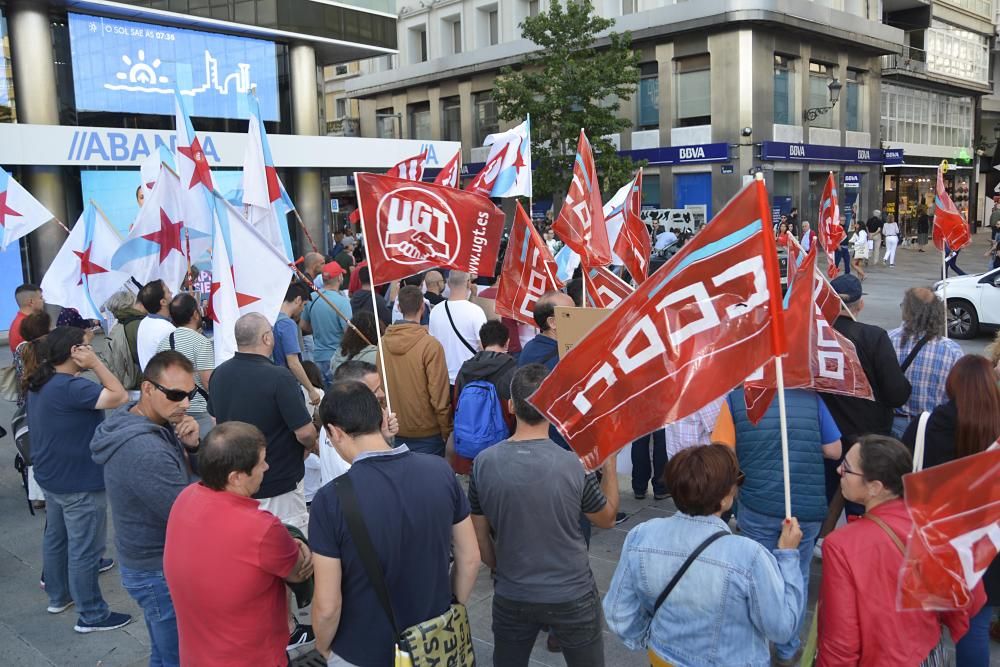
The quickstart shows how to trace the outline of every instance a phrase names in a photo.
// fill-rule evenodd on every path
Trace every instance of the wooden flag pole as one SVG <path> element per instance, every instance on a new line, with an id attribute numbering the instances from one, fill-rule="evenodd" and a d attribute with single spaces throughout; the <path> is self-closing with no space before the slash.
<path id="1" fill-rule="evenodd" d="M 55 222 L 68 234 L 70 233 L 70 229 L 60 220 L 56 217 L 53 216 L 52 220 Z"/>
<path id="2" fill-rule="evenodd" d="M 783 376 L 783 358 L 777 355 L 774 360 L 777 380 L 777 394 L 779 405 L 783 480 L 784 490 L 785 516 L 787 520 L 792 516 L 791 509 L 789 454 L 784 381 Z"/>
<path id="3" fill-rule="evenodd" d="M 292 211 L 294 212 L 295 216 L 313 251 L 317 253 L 320 253 L 319 249 L 308 231 L 297 209 L 293 208 Z"/>
<path id="4" fill-rule="evenodd" d="M 949 312 L 947 304 L 947 285 L 946 281 L 947 277 L 946 251 L 943 240 L 942 243 L 941 255 L 942 263 L 942 299 L 944 307 L 945 320 L 944 331 L 944 338 L 948 339 L 948 320 Z"/>
<path id="5" fill-rule="evenodd" d="M 357 333 L 367 345 L 375 345 L 367 337 L 364 333 L 359 330 L 354 324 L 321 290 L 317 288 L 299 268 L 293 264 L 289 264 L 299 279 L 313 292 L 322 300 L 341 318 L 346 322 L 347 326 Z M 376 317 L 376 328 L 378 329 L 377 315 Z"/>

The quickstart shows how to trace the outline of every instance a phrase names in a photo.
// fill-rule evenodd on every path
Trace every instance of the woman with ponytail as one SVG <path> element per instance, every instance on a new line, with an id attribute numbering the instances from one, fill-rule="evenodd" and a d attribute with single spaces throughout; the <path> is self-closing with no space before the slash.
<path id="1" fill-rule="evenodd" d="M 16 403 L 17 409 L 14 419 L 23 414 L 26 399 L 27 387 L 27 378 L 38 366 L 35 342 L 46 335 L 51 327 L 51 318 L 47 312 L 43 310 L 24 317 L 21 321 L 19 327 L 22 340 L 17 346 L 13 355 L 13 364 L 17 386 L 18 396 Z M 28 498 L 33 509 L 44 509 L 45 505 L 44 493 L 35 480 L 33 465 L 27 465 L 27 478 Z"/>
<path id="2" fill-rule="evenodd" d="M 49 597 L 48 613 L 59 614 L 75 604 L 79 615 L 74 629 L 82 634 L 121 627 L 132 621 L 130 616 L 110 611 L 101 593 L 98 581 L 99 560 L 105 548 L 107 524 L 103 471 L 91 458 L 90 443 L 97 425 L 103 420 L 103 411 L 124 405 L 128 394 L 119 381 L 98 358 L 89 344 L 88 332 L 74 327 L 59 327 L 33 343 L 36 366 L 27 378 L 27 412 L 32 441 L 32 456 L 35 479 L 46 495 L 47 516 L 43 545 L 43 565 L 46 591 Z M 78 376 L 84 370 L 93 370 L 101 385 Z"/>

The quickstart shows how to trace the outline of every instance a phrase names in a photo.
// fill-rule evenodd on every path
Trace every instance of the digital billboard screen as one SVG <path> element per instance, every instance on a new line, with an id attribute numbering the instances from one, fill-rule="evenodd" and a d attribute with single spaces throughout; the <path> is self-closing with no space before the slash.
<path id="1" fill-rule="evenodd" d="M 70 13 L 69 22 L 76 108 L 80 111 L 96 111 L 172 115 L 175 109 L 174 89 L 179 90 L 193 117 L 248 118 L 247 94 L 254 87 L 260 100 L 263 120 L 279 121 L 276 50 L 275 44 L 267 41 Z"/>

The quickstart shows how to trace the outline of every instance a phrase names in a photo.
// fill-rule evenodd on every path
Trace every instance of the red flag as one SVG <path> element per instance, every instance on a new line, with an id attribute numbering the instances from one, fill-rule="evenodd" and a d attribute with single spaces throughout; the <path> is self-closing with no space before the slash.
<path id="1" fill-rule="evenodd" d="M 611 263 L 612 256 L 604 215 L 596 169 L 590 144 L 582 129 L 578 141 L 578 148 L 573 170 L 573 175 L 562 209 L 552 228 L 566 244 L 581 257 L 581 262 L 584 267 L 605 266 Z"/>
<path id="2" fill-rule="evenodd" d="M 837 188 L 833 173 L 830 172 L 820 201 L 818 224 L 818 237 L 821 245 L 826 253 L 828 261 L 828 274 L 831 279 L 836 277 L 838 270 L 834 254 L 846 235 L 844 228 L 840 223 L 840 213 Z"/>
<path id="3" fill-rule="evenodd" d="M 459 187 L 460 173 L 460 163 L 461 151 L 458 151 L 445 165 L 436 177 L 434 183 L 438 185 L 455 188 Z"/>
<path id="4" fill-rule="evenodd" d="M 641 284 L 647 278 L 651 251 L 651 240 L 649 232 L 640 217 L 641 205 L 642 169 L 640 169 L 633 182 L 631 192 L 626 198 L 621 213 L 623 217 L 623 222 L 614 246 L 614 253 L 623 260 L 625 267 L 632 276 L 636 284 Z"/>
<path id="5" fill-rule="evenodd" d="M 848 395 L 874 400 L 872 390 L 859 360 L 853 343 L 830 326 L 815 300 L 818 285 L 826 282 L 816 270 L 817 249 L 812 247 L 796 270 L 790 282 L 784 314 L 787 339 L 794 342 L 783 362 L 784 384 L 787 389 L 802 388 L 828 393 Z M 747 380 L 744 386 L 748 417 L 755 425 L 764 416 L 776 392 L 775 364 L 769 362 L 763 369 L 763 374 Z"/>
<path id="6" fill-rule="evenodd" d="M 932 236 L 934 244 L 939 250 L 943 250 L 945 242 L 952 252 L 958 251 L 971 242 L 971 237 L 968 225 L 945 189 L 941 167 L 939 165 L 937 176 L 933 230 Z"/>
<path id="7" fill-rule="evenodd" d="M 488 199 L 453 188 L 366 173 L 356 173 L 355 177 L 364 235 L 373 284 L 381 284 L 406 277 L 435 267 L 445 267 L 485 276 L 493 276 L 504 222 L 504 214 Z"/>
<path id="8" fill-rule="evenodd" d="M 780 279 L 766 189 L 759 179 L 745 187 L 724 209 L 670 260 L 622 302 L 560 361 L 529 401 L 561 431 L 587 468 L 592 471 L 626 443 L 690 414 L 732 389 L 783 349 Z"/>
<path id="9" fill-rule="evenodd" d="M 493 188 L 504 162 L 508 150 L 510 150 L 509 144 L 494 155 L 492 159 L 487 161 L 481 170 L 465 188 L 466 191 L 475 193 L 488 198 L 491 196 Z"/>
<path id="10" fill-rule="evenodd" d="M 950 610 L 966 608 L 983 594 L 978 585 L 988 565 L 997 557 L 1000 547 L 1000 458 L 1000 447 L 995 444 L 989 450 L 904 476 L 904 501 L 913 520 L 913 531 L 909 538 L 906 556 L 900 575 L 899 607 L 903 609 Z"/>
<path id="11" fill-rule="evenodd" d="M 547 246 L 518 201 L 502 268 L 495 304 L 496 314 L 536 327 L 533 312 L 535 304 L 544 293 L 562 288 L 562 283 L 556 278 L 557 267 Z"/>
<path id="12" fill-rule="evenodd" d="M 401 179 L 415 181 L 421 181 L 423 177 L 427 153 L 426 149 L 418 155 L 404 160 L 393 166 L 385 175 Z"/>
<path id="13" fill-rule="evenodd" d="M 843 303 L 841 299 L 825 276 L 817 269 L 816 274 L 817 280 L 814 291 L 814 299 L 824 319 L 825 319 L 831 326 L 840 315 Z"/>
<path id="14" fill-rule="evenodd" d="M 634 292 L 634 289 L 609 270 L 603 267 L 593 267 L 583 272 L 583 277 L 588 306 L 600 308 L 614 308 L 623 300 Z"/>

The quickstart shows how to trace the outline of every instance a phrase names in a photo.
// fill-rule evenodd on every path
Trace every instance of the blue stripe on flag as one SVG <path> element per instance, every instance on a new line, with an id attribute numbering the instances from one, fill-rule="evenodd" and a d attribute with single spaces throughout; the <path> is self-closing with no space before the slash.
<path id="1" fill-rule="evenodd" d="M 589 178 L 589 176 L 585 167 L 583 164 L 581 156 L 577 153 L 575 160 L 576 164 L 580 165 L 580 169 L 586 184 L 588 191 L 592 190 Z"/>
<path id="2" fill-rule="evenodd" d="M 150 255 L 159 253 L 160 245 L 150 240 L 142 238 L 135 238 L 127 241 L 115 252 L 112 258 L 112 269 L 116 270 L 120 270 L 128 263 L 141 259 Z"/>
<path id="3" fill-rule="evenodd" d="M 758 219 L 746 226 L 724 237 L 695 250 L 686 257 L 665 277 L 650 291 L 650 298 L 654 297 L 663 287 L 679 273 L 695 262 L 702 260 L 730 249 L 762 231 L 761 221 Z"/>
<path id="4" fill-rule="evenodd" d="M 5 192 L 8 188 L 8 182 L 10 178 L 10 174 L 2 168 L 0 168 L 0 192 Z"/>

